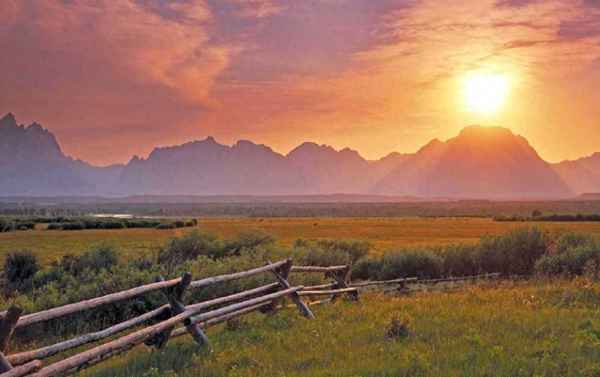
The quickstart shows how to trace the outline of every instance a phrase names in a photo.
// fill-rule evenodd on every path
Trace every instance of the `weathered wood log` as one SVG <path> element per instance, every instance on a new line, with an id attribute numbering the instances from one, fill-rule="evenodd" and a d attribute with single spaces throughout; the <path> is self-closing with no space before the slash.
<path id="1" fill-rule="evenodd" d="M 326 299 L 314 301 L 309 301 L 305 303 L 310 307 L 327 303 L 331 303 L 331 298 L 328 298 Z M 297 306 L 293 304 L 292 304 L 285 306 L 288 308 L 294 308 Z"/>
<path id="2" fill-rule="evenodd" d="M 149 320 L 159 316 L 169 310 L 169 305 L 163 305 L 163 306 L 144 314 L 113 326 L 96 332 L 85 334 L 76 338 L 71 339 L 48 346 L 33 350 L 10 355 L 6 356 L 13 365 L 20 365 L 32 360 L 39 359 L 44 359 L 52 356 L 64 351 L 71 349 L 112 336 L 118 333 L 141 324 Z"/>
<path id="3" fill-rule="evenodd" d="M 200 314 L 204 307 L 198 307 L 193 310 L 188 310 L 167 320 L 157 324 L 127 335 L 115 340 L 50 365 L 31 375 L 37 377 L 51 377 L 66 374 L 99 362 L 105 359 L 125 351 L 139 344 L 172 326 L 196 315 L 198 321 L 205 321 L 246 308 L 263 303 L 268 302 L 276 298 L 296 293 L 304 287 L 298 286 L 271 294 L 241 302 Z"/>
<path id="4" fill-rule="evenodd" d="M 52 345 L 33 350 L 10 355 L 6 356 L 13 365 L 19 365 L 35 359 L 44 359 L 73 348 L 109 337 L 123 331 L 141 324 L 151 319 L 158 317 L 169 310 L 169 305 L 164 305 L 152 311 L 100 331 L 86 334 L 81 336 Z M 263 286 L 238 293 L 187 306 L 186 309 L 193 309 L 199 306 L 205 309 L 214 306 L 228 303 L 267 292 L 274 287 L 278 287 L 279 283 L 272 283 Z"/>
<path id="5" fill-rule="evenodd" d="M 42 366 L 42 362 L 38 360 L 35 360 L 28 363 L 14 368 L 7 372 L 0 374 L 0 377 L 20 377 L 25 376 L 40 369 Z"/>
<path id="6" fill-rule="evenodd" d="M 180 283 L 181 278 L 177 278 L 171 280 L 153 283 L 141 286 L 95 298 L 50 309 L 43 311 L 22 316 L 17 323 L 16 328 L 24 327 L 32 324 L 57 318 L 82 311 L 91 309 L 99 306 L 137 297 L 150 292 L 174 287 Z M 276 269 L 285 264 L 285 260 L 265 266 L 249 270 L 236 273 L 217 276 L 206 278 L 191 282 L 190 287 L 195 288 L 203 287 L 222 282 L 234 280 L 255 275 Z M 7 311 L 0 313 L 0 315 L 6 316 Z"/>
<path id="7" fill-rule="evenodd" d="M 487 273 L 485 274 L 476 275 L 457 277 L 452 277 L 433 279 L 425 279 L 416 281 L 419 284 L 433 284 L 443 282 L 450 282 L 461 281 L 481 279 L 491 279 L 500 277 L 502 275 L 499 273 Z"/>
<path id="8" fill-rule="evenodd" d="M 333 277 L 336 283 L 336 288 L 341 289 L 349 288 L 348 283 L 350 279 L 351 270 L 350 266 L 346 266 L 345 268 L 329 274 Z M 358 300 L 358 290 L 351 291 L 347 291 L 348 297 L 356 301 Z M 340 294 L 335 293 L 332 298 L 332 301 L 335 301 Z"/>
<path id="9" fill-rule="evenodd" d="M 312 272 L 329 273 L 344 270 L 349 266 L 346 265 L 342 265 L 338 266 L 330 266 L 326 267 L 316 266 L 294 266 L 291 268 L 291 272 Z"/>
<path id="10" fill-rule="evenodd" d="M 412 278 L 405 278 L 389 280 L 379 281 L 369 281 L 354 283 L 349 284 L 350 287 L 362 287 L 382 285 L 389 285 L 418 282 L 418 278 L 414 277 L 410 277 Z"/>
<path id="11" fill-rule="evenodd" d="M 280 270 L 273 270 L 272 272 L 275 276 L 279 283 L 283 289 L 289 289 L 291 285 L 287 279 L 291 271 L 292 265 L 292 260 L 288 259 L 286 264 L 282 266 Z M 302 315 L 310 319 L 315 319 L 314 315 L 308 306 L 303 302 L 298 293 L 299 292 L 295 292 L 290 295 L 290 297 L 294 303 L 298 308 Z"/>
<path id="12" fill-rule="evenodd" d="M 189 310 L 193 310 L 199 307 L 206 308 L 229 303 L 231 302 L 240 300 L 249 297 L 262 294 L 266 292 L 270 291 L 274 288 L 279 286 L 279 283 L 272 283 L 262 286 L 230 295 L 216 298 L 211 300 L 185 306 Z"/>
<path id="13" fill-rule="evenodd" d="M 4 373 L 9 371 L 14 368 L 13 367 L 6 357 L 1 351 L 0 354 L 0 373 Z"/>
<path id="14" fill-rule="evenodd" d="M 318 296 L 333 295 L 337 295 L 345 293 L 354 293 L 358 292 L 358 289 L 353 287 L 349 287 L 351 288 L 345 288 L 330 290 L 313 290 L 309 291 L 305 290 L 298 292 L 299 296 Z"/>
<path id="15" fill-rule="evenodd" d="M 32 324 L 57 318 L 82 311 L 91 309 L 99 306 L 129 299 L 154 291 L 167 288 L 172 287 L 180 283 L 181 278 L 177 278 L 171 280 L 149 284 L 123 291 L 106 295 L 100 297 L 82 301 L 77 303 L 70 304 L 23 316 L 18 321 L 16 327 L 21 328 Z"/>
<path id="16" fill-rule="evenodd" d="M 185 291 L 192 281 L 192 277 L 191 273 L 187 272 L 182 275 L 180 284 L 176 286 L 170 291 L 165 293 L 170 305 L 172 316 L 185 312 L 186 308 L 182 302 Z M 192 336 L 198 345 L 211 347 L 208 337 L 206 336 L 198 325 L 191 323 L 189 318 L 184 321 L 184 325 L 186 329 Z M 165 346 L 169 339 L 174 327 L 171 327 L 160 334 L 160 340 L 157 345 L 159 349 Z"/>
<path id="17" fill-rule="evenodd" d="M 275 270 L 287 263 L 287 260 L 276 262 L 268 264 L 268 265 L 245 271 L 230 274 L 211 277 L 206 278 L 194 281 L 190 284 L 190 288 L 198 288 L 207 286 L 212 285 L 218 283 L 239 279 L 256 275 L 262 273 Z"/>
<path id="18" fill-rule="evenodd" d="M 8 310 L 6 316 L 2 320 L 0 324 L 0 352 L 6 353 L 8 349 L 10 340 L 22 312 L 21 308 L 15 306 L 11 306 Z"/>
<path id="19" fill-rule="evenodd" d="M 240 310 L 203 322 L 196 321 L 194 317 L 190 318 L 191 322 L 200 325 L 204 329 L 218 324 L 226 321 L 230 319 L 235 318 L 259 310 L 263 307 L 267 306 L 271 303 L 267 302 L 268 303 L 264 303 L 256 305 Z M 185 327 L 181 327 L 173 331 L 171 335 L 172 338 L 177 337 L 184 335 L 188 333 Z"/>
<path id="20" fill-rule="evenodd" d="M 326 283 L 328 284 L 323 284 L 319 285 L 309 286 L 305 287 L 305 290 L 313 290 L 328 289 L 333 288 L 338 284 L 336 283 Z"/>

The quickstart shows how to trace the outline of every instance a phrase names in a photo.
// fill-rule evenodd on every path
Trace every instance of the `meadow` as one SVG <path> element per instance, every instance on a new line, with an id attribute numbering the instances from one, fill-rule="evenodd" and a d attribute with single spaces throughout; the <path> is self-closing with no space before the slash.
<path id="1" fill-rule="evenodd" d="M 0 234 L 0 253 L 4 257 L 15 250 L 31 250 L 22 258 L 8 258 L 2 283 L 2 309 L 12 303 L 33 312 L 133 287 L 156 279 L 160 275 L 170 278 L 189 271 L 197 278 L 243 270 L 291 256 L 297 264 L 314 265 L 352 264 L 352 279 L 388 279 L 406 276 L 431 278 L 501 272 L 501 281 L 454 284 L 403 294 L 363 291 L 359 302 L 339 301 L 313 307 L 317 319 L 312 322 L 301 317 L 295 309 L 285 308 L 273 315 L 256 314 L 209 329 L 213 352 L 198 349 L 188 336 L 171 341 L 161 352 L 150 352 L 142 346 L 80 373 L 87 377 L 230 376 L 508 376 L 600 376 L 600 222 L 499 222 L 483 218 L 211 218 L 200 220 L 197 227 L 176 229 L 121 229 L 61 231 L 38 229 Z M 60 320 L 22 332 L 12 350 L 23 350 L 65 338 L 77 333 L 101 329 L 163 304 L 162 295 L 150 295 L 142 299 L 102 307 L 85 314 L 72 316 L 68 322 Z M 188 294 L 187 302 L 196 302 L 271 282 L 272 277 L 264 276 Z M 311 285 L 323 282 L 293 276 L 293 284 Z M 38 262 L 31 270 L 31 258 Z"/>
<path id="2" fill-rule="evenodd" d="M 121 258 L 126 259 L 152 254 L 170 238 L 186 234 L 195 229 L 212 233 L 222 237 L 231 237 L 245 231 L 261 230 L 275 237 L 279 245 L 287 247 L 299 238 L 311 240 L 328 239 L 355 239 L 370 242 L 372 253 L 380 254 L 387 250 L 415 246 L 440 246 L 459 243 L 466 244 L 476 243 L 484 235 L 498 235 L 523 226 L 523 222 L 498 222 L 487 218 L 340 218 L 323 217 L 321 218 L 200 218 L 198 228 L 174 229 L 114 229 L 67 231 L 36 230 L 0 233 L 0 262 L 10 251 L 21 250 L 29 250 L 40 259 L 42 264 L 47 264 L 58 259 L 67 253 L 78 254 L 100 244 L 110 245 L 119 250 Z M 527 222 L 526 226 L 537 226 L 548 231 L 577 231 L 600 236 L 600 222 Z"/>
<path id="3" fill-rule="evenodd" d="M 488 283 L 466 286 L 457 291 L 417 293 L 407 296 L 397 296 L 374 293 L 363 295 L 358 303 L 342 301 L 313 308 L 317 319 L 312 321 L 301 318 L 294 309 L 288 309 L 271 316 L 256 314 L 232 325 L 222 325 L 207 332 L 213 343 L 213 352 L 200 351 L 190 339 L 182 338 L 172 342 L 160 353 L 139 348 L 124 356 L 112 359 L 82 374 L 91 377 L 125 377 L 182 376 L 195 377 L 248 376 L 337 376 L 341 377 L 462 376 L 552 376 L 561 377 L 574 376 L 597 377 L 600 372 L 600 284 L 582 280 L 545 282 L 541 281 Z M 394 319 L 404 323 L 406 331 L 390 336 L 390 325 Z"/>

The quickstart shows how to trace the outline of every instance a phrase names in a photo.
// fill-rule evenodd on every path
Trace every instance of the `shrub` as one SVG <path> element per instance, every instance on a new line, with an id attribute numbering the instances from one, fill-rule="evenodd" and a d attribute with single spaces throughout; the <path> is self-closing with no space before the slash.
<path id="1" fill-rule="evenodd" d="M 587 245 L 569 249 L 560 253 L 554 254 L 548 254 L 540 258 L 535 265 L 536 272 L 543 275 L 581 275 L 585 273 L 587 267 L 588 269 L 593 265 L 600 265 L 600 247 L 593 245 Z"/>
<path id="2" fill-rule="evenodd" d="M 166 266 L 169 271 L 175 266 L 183 263 L 186 261 L 195 259 L 202 255 L 214 258 L 222 257 L 225 253 L 223 245 L 213 234 L 203 233 L 196 231 L 192 232 L 179 238 L 172 238 L 165 247 L 159 250 L 158 259 L 159 263 Z"/>
<path id="3" fill-rule="evenodd" d="M 382 263 L 380 258 L 366 258 L 358 261 L 352 268 L 352 278 L 362 280 L 367 280 L 377 276 L 380 274 L 381 268 Z"/>
<path id="4" fill-rule="evenodd" d="M 386 329 L 385 334 L 386 338 L 393 340 L 406 338 L 410 335 L 409 326 L 409 321 L 406 319 L 401 319 L 398 317 L 393 317 Z"/>
<path id="5" fill-rule="evenodd" d="M 117 265 L 118 261 L 117 253 L 115 249 L 107 245 L 103 245 L 92 249 L 89 251 L 81 255 L 78 259 L 75 267 L 80 271 L 85 270 L 91 270 L 95 272 L 98 272 L 103 269 L 110 270 Z"/>
<path id="6" fill-rule="evenodd" d="M 32 279 L 39 269 L 37 259 L 30 251 L 22 251 L 20 252 L 10 253 L 5 260 L 4 267 L 5 276 L 9 289 L 14 290 L 20 290 L 28 286 Z"/>
<path id="7" fill-rule="evenodd" d="M 592 236 L 587 234 L 574 232 L 567 232 L 560 235 L 556 240 L 552 242 L 547 251 L 552 254 L 562 253 L 567 251 L 573 248 L 594 244 L 595 240 Z"/>
<path id="8" fill-rule="evenodd" d="M 443 263 L 443 259 L 431 251 L 423 249 L 421 250 L 411 250 L 391 252 L 386 254 L 382 257 L 381 268 L 377 277 L 378 279 L 385 280 L 406 277 L 431 278 L 437 278 L 442 275 Z"/>
<path id="9" fill-rule="evenodd" d="M 533 273 L 536 261 L 546 253 L 548 239 L 539 228 L 533 227 L 531 228 L 520 228 L 501 236 L 490 236 L 482 238 L 479 246 L 480 250 L 479 258 L 481 265 L 481 269 L 486 272 L 499 272 L 505 275 L 518 274 L 529 274 Z"/>
<path id="10" fill-rule="evenodd" d="M 462 276 L 475 275 L 481 272 L 480 250 L 477 246 L 465 245 L 451 245 L 442 249 L 438 249 L 436 252 L 442 260 L 442 270 L 444 276 Z"/>
<path id="11" fill-rule="evenodd" d="M 227 255 L 239 255 L 244 250 L 253 250 L 260 246 L 272 245 L 275 240 L 272 236 L 260 230 L 254 230 L 252 231 L 245 231 L 238 234 L 234 239 L 227 241 L 225 246 Z"/>
<path id="12" fill-rule="evenodd" d="M 293 254 L 300 264 L 323 266 L 347 264 L 353 265 L 366 255 L 370 249 L 369 242 L 348 240 L 329 240 L 309 241 L 300 239 L 295 241 L 294 246 Z"/>

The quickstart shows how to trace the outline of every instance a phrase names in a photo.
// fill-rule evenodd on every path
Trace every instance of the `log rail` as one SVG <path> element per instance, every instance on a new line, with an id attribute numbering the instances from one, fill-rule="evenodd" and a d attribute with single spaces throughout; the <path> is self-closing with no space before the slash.
<path id="1" fill-rule="evenodd" d="M 357 289 L 348 287 L 339 288 L 338 276 L 349 271 L 349 266 L 293 266 L 291 258 L 244 271 L 193 280 L 191 274 L 187 273 L 178 278 L 166 280 L 159 277 L 159 281 L 125 290 L 33 313 L 22 315 L 22 310 L 14 306 L 0 313 L 0 377 L 25 376 L 49 377 L 68 375 L 124 352 L 142 343 L 161 348 L 172 338 L 190 334 L 200 347 L 210 346 L 204 330 L 219 323 L 260 310 L 275 310 L 286 306 L 277 304 L 288 297 L 304 317 L 314 320 L 315 316 L 309 307 L 311 303 L 302 301 L 303 296 L 333 296 L 344 293 L 357 294 Z M 32 350 L 8 354 L 8 346 L 15 330 L 89 310 L 105 305 L 135 298 L 156 291 L 162 292 L 167 303 L 148 312 L 101 330 L 77 336 L 73 338 Z M 264 273 L 271 273 L 275 282 L 229 295 L 187 305 L 183 303 L 185 293 L 190 290 L 204 288 L 217 284 L 253 276 Z M 289 281 L 290 272 L 299 273 L 324 273 L 326 277 L 334 278 L 333 282 L 310 287 L 294 286 Z M 108 338 L 114 339 L 46 366 L 41 365 L 43 360 L 92 343 L 99 342 Z M 164 318 L 153 326 L 147 323 L 158 318 Z M 121 337 L 114 337 L 125 332 Z"/>
<path id="2" fill-rule="evenodd" d="M 192 280 L 192 274 L 186 273 L 179 278 L 168 280 L 160 279 L 156 282 L 90 299 L 34 313 L 23 315 L 20 308 L 12 307 L 0 314 L 0 377 L 19 377 L 23 376 L 50 377 L 68 375 L 124 352 L 142 343 L 162 349 L 171 338 L 190 334 L 200 347 L 210 347 L 209 339 L 204 332 L 206 328 L 256 311 L 267 312 L 290 306 L 280 302 L 288 298 L 304 317 L 311 319 L 316 318 L 310 306 L 334 301 L 343 295 L 352 300 L 358 300 L 360 289 L 375 286 L 398 286 L 400 291 L 407 290 L 408 284 L 424 284 L 498 278 L 500 274 L 490 274 L 422 280 L 412 277 L 380 281 L 350 282 L 350 266 L 294 266 L 290 258 L 244 271 Z M 148 312 L 96 332 L 92 332 L 37 349 L 9 354 L 9 344 L 15 330 L 34 324 L 52 320 L 105 305 L 131 299 L 154 291 L 162 291 L 167 303 Z M 275 282 L 254 288 L 196 303 L 184 304 L 185 293 L 190 290 L 204 288 L 217 284 L 253 276 L 268 272 L 275 278 Z M 309 286 L 293 285 L 289 279 L 291 273 L 320 273 L 332 280 L 328 283 Z M 42 360 L 91 343 L 102 341 L 107 338 L 111 340 L 46 366 L 42 366 Z M 146 323 L 161 317 L 161 322 L 150 325 Z M 311 303 L 312 297 L 330 296 Z M 124 332 L 128 333 L 119 337 L 114 336 Z"/>

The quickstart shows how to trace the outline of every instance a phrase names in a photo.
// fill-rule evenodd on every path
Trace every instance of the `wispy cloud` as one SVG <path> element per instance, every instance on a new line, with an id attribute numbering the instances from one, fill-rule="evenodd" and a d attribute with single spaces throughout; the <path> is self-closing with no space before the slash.
<path id="1" fill-rule="evenodd" d="M 308 138 L 338 146 L 349 145 L 372 157 L 397 149 L 410 149 L 431 137 L 451 135 L 465 120 L 456 105 L 456 79 L 468 70 L 487 69 L 508 72 L 519 78 L 521 86 L 543 91 L 554 109 L 573 88 L 574 82 L 586 89 L 595 81 L 579 79 L 596 68 L 600 55 L 600 3 L 595 0 L 482 0 L 443 2 L 435 0 L 326 0 L 304 1 L 263 0 L 0 0 L 3 21 L 0 25 L 0 82 L 0 111 L 15 111 L 44 122 L 56 130 L 71 154 L 101 162 L 121 160 L 132 154 L 145 154 L 154 144 L 167 144 L 212 134 L 226 141 L 245 137 L 273 145 L 283 151 Z M 536 115 L 520 100 L 505 120 L 515 123 L 547 122 L 551 118 L 561 125 L 563 114 Z M 533 91 L 520 90 L 519 97 L 533 103 Z M 123 139 L 115 142 L 114 132 L 126 127 Z"/>

